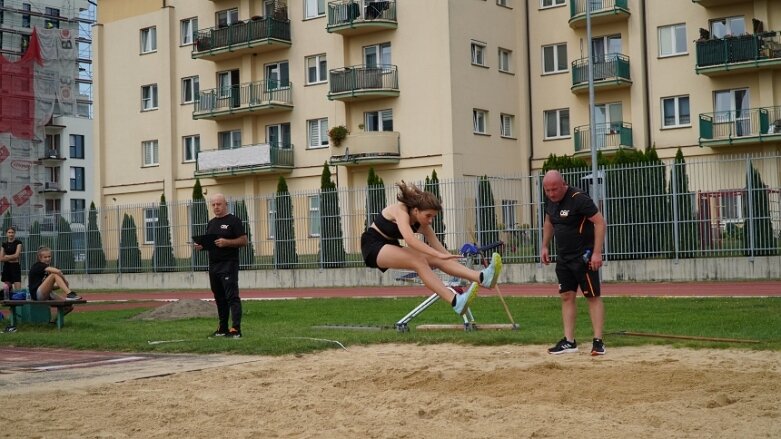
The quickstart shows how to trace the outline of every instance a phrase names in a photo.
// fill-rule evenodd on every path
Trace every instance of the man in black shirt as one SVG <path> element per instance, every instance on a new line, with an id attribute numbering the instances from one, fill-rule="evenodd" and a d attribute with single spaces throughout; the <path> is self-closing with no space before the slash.
<path id="1" fill-rule="evenodd" d="M 216 194 L 211 197 L 210 202 L 215 217 L 208 222 L 206 232 L 209 242 L 194 243 L 194 247 L 198 250 L 207 249 L 209 257 L 209 272 L 210 286 L 214 296 L 218 311 L 219 324 L 218 329 L 211 335 L 216 337 L 241 338 L 241 324 L 242 308 L 238 285 L 239 257 L 239 248 L 247 245 L 248 239 L 241 220 L 228 212 L 227 203 L 223 194 Z M 228 328 L 228 317 L 232 318 L 232 327 Z"/>
<path id="2" fill-rule="evenodd" d="M 545 220 L 543 228 L 542 261 L 545 265 L 550 263 L 548 244 L 555 235 L 557 246 L 557 257 L 556 270 L 561 300 L 564 337 L 556 345 L 547 351 L 551 354 L 573 353 L 578 351 L 577 344 L 574 336 L 576 317 L 576 294 L 579 286 L 588 303 L 594 336 L 591 355 L 605 355 L 605 350 L 602 335 L 604 320 L 604 306 L 600 296 L 599 269 L 602 265 L 602 248 L 606 227 L 605 220 L 591 198 L 580 190 L 567 185 L 559 171 L 551 170 L 546 173 L 543 180 L 543 187 L 548 200 L 545 207 Z"/>

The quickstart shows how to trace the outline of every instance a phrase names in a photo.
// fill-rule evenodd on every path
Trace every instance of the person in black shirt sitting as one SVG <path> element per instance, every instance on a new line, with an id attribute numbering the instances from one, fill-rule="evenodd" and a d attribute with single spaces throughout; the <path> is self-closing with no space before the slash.
<path id="1" fill-rule="evenodd" d="M 51 266 L 52 252 L 48 247 L 42 246 L 37 250 L 37 262 L 32 265 L 29 271 L 28 280 L 28 286 L 30 295 L 33 300 L 41 301 L 50 300 L 63 300 L 63 297 L 53 292 L 56 289 L 60 289 L 64 294 L 64 300 L 80 300 L 81 296 L 71 289 L 68 282 L 60 269 Z M 72 311 L 72 305 L 65 309 L 66 314 Z M 56 318 L 56 313 L 51 319 Z"/>

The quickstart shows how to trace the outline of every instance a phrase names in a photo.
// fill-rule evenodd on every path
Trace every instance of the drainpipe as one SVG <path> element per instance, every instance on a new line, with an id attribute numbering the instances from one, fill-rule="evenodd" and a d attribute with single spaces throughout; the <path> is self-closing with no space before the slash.
<path id="1" fill-rule="evenodd" d="M 644 91 L 645 123 L 646 127 L 645 132 L 645 139 L 646 147 L 651 147 L 651 117 L 650 94 L 649 69 L 648 47 L 647 28 L 647 4 L 646 0 L 640 0 L 642 4 L 642 16 L 641 23 L 642 31 L 643 69 Z"/>
<path id="2" fill-rule="evenodd" d="M 528 96 L 527 102 L 528 118 L 528 141 L 530 146 L 528 160 L 528 167 L 529 173 L 531 176 L 532 166 L 532 160 L 534 156 L 533 116 L 532 111 L 533 106 L 531 92 L 532 88 L 531 79 L 531 63 L 527 62 L 526 65 L 527 92 Z M 529 0 L 526 0 L 525 16 L 526 38 L 526 59 L 529 60 L 530 49 L 529 6 Z"/>

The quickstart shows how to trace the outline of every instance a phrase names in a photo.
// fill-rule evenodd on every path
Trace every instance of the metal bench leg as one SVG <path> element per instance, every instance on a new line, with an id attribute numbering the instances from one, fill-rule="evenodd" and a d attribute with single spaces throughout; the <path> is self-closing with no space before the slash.
<path id="1" fill-rule="evenodd" d="M 64 307 L 57 307 L 57 326 L 58 330 L 62 328 L 64 323 Z"/>
<path id="2" fill-rule="evenodd" d="M 11 314 L 10 318 L 10 322 L 11 326 L 17 326 L 17 320 L 16 309 L 17 307 L 13 305 L 11 305 L 10 308 Z"/>

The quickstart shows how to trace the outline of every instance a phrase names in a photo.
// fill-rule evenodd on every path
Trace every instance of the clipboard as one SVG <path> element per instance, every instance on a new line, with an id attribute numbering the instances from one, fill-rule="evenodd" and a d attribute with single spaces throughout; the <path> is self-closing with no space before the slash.
<path id="1" fill-rule="evenodd" d="M 194 242 L 202 246 L 206 250 L 216 249 L 215 241 L 221 237 L 216 234 L 205 234 L 203 235 L 198 235 L 192 236 L 193 242 Z"/>

